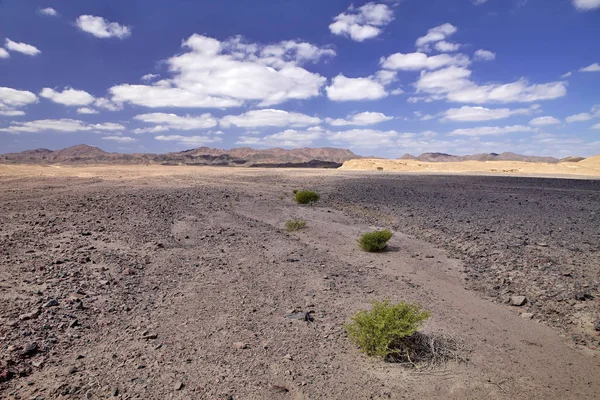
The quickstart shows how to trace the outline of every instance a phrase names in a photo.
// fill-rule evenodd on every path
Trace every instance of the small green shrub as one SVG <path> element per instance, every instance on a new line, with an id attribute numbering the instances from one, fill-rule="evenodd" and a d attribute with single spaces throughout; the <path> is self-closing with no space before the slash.
<path id="1" fill-rule="evenodd" d="M 298 192 L 298 191 L 299 190 L 295 189 L 292 191 L 295 196 Z"/>
<path id="2" fill-rule="evenodd" d="M 315 202 L 316 202 L 320 199 L 320 195 L 317 193 L 313 191 L 299 191 L 295 194 L 295 198 L 298 204 L 309 204 Z"/>
<path id="3" fill-rule="evenodd" d="M 398 356 L 410 350 L 404 339 L 413 335 L 420 329 L 422 323 L 430 317 L 430 313 L 422 309 L 419 304 L 402 302 L 395 304 L 391 304 L 388 299 L 382 302 L 372 300 L 372 307 L 371 311 L 363 310 L 359 311 L 351 317 L 351 322 L 344 325 L 350 340 L 361 348 L 367 355 L 385 358 Z"/>
<path id="4" fill-rule="evenodd" d="M 302 229 L 306 227 L 306 221 L 298 219 L 292 219 L 294 220 L 289 220 L 285 222 L 285 226 L 288 232 L 296 231 Z"/>
<path id="5" fill-rule="evenodd" d="M 366 251 L 371 252 L 378 252 L 382 251 L 387 247 L 387 243 L 393 235 L 392 231 L 386 230 L 380 230 L 382 231 L 377 231 L 366 233 L 360 238 L 359 243 L 361 248 Z"/>

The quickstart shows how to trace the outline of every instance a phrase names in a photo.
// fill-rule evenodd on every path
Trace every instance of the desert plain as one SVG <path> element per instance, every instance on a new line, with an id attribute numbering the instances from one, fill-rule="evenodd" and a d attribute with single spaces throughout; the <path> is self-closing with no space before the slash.
<path id="1" fill-rule="evenodd" d="M 576 171 L 577 180 L 559 171 L 518 171 L 512 166 L 457 171 L 416 168 L 416 174 L 400 173 L 387 165 L 348 166 L 339 170 L 273 169 L 167 166 L 72 166 L 0 165 L 0 399 L 595 399 L 600 395 L 600 181 L 597 174 Z M 343 325 L 355 311 L 368 308 L 371 300 L 417 301 L 433 314 L 421 332 L 446 334 L 462 342 L 465 361 L 420 370 L 367 357 L 347 339 Z M 356 243 L 361 233 L 383 227 L 395 232 L 388 251 L 380 254 L 364 253 Z M 295 188 L 319 191 L 322 200 L 312 206 L 300 206 L 292 199 Z M 284 221 L 294 218 L 305 219 L 308 227 L 297 232 L 285 232 Z M 312 322 L 285 317 L 298 312 L 311 312 Z M 526 301 L 510 305 L 520 295 Z"/>

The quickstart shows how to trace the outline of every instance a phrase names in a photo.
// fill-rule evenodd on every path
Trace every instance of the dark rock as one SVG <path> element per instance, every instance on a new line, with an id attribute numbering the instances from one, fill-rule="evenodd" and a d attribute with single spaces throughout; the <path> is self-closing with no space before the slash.
<path id="1" fill-rule="evenodd" d="M 29 357 L 37 353 L 39 348 L 37 343 L 35 342 L 31 342 L 24 347 L 23 352 L 23 356 L 28 357 Z"/>
<path id="2" fill-rule="evenodd" d="M 43 305 L 44 309 L 45 308 L 55 307 L 59 305 L 58 301 L 56 299 L 52 299 Z"/>

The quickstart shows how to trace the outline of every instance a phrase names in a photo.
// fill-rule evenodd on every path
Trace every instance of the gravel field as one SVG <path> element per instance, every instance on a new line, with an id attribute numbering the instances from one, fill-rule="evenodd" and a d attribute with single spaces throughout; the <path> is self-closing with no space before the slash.
<path id="1" fill-rule="evenodd" d="M 594 399 L 600 392 L 598 338 L 599 303 L 600 181 L 452 176 L 422 176 L 311 170 L 263 170 L 220 168 L 136 167 L 92 167 L 0 169 L 0 398 L 15 399 L 425 399 Z M 418 301 L 434 315 L 423 328 L 425 334 L 442 333 L 456 338 L 467 346 L 469 362 L 429 371 L 417 371 L 363 356 L 347 339 L 342 325 L 354 311 L 368 307 L 371 299 Z M 395 233 L 386 254 L 363 253 L 355 242 L 361 233 L 376 227 L 390 227 Z M 300 207 L 293 201 L 292 189 L 317 189 L 323 198 L 315 207 Z M 307 229 L 287 234 L 282 224 L 293 217 L 307 220 Z M 284 317 L 294 311 L 312 312 L 313 323 Z M 504 304 L 514 296 L 526 296 L 522 306 Z"/>

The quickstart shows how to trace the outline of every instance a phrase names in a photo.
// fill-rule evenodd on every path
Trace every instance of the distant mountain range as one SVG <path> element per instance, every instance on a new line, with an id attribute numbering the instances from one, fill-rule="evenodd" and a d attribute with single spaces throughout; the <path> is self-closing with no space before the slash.
<path id="1" fill-rule="evenodd" d="M 161 154 L 137 153 L 132 154 L 108 153 L 96 147 L 83 144 L 56 151 L 45 149 L 28 150 L 18 153 L 11 153 L 0 155 L 0 163 L 47 164 L 137 164 L 219 166 L 278 167 L 336 168 L 341 166 L 345 161 L 363 158 L 349 150 L 325 147 L 321 148 L 312 148 L 288 149 L 275 148 L 259 150 L 246 147 L 226 150 L 203 147 L 177 152 Z M 399 159 L 406 160 L 410 159 L 425 162 L 495 161 L 516 161 L 549 163 L 578 162 L 584 159 L 580 157 L 569 157 L 562 159 L 550 157 L 526 156 L 508 152 L 499 154 L 493 153 L 458 156 L 442 153 L 425 153 L 415 157 L 407 153 Z"/>
<path id="2" fill-rule="evenodd" d="M 160 154 L 149 154 L 145 153 L 133 154 L 108 153 L 96 147 L 83 144 L 59 150 L 38 149 L 0 155 L 0 163 L 47 164 L 149 164 L 172 165 L 224 166 L 289 167 L 338 168 L 346 161 L 353 159 L 362 158 L 349 150 L 332 148 L 304 148 L 288 150 L 277 148 L 258 150 L 247 147 L 225 150 L 202 147 L 185 151 Z"/>

